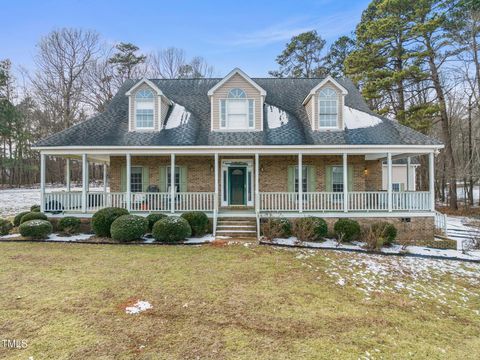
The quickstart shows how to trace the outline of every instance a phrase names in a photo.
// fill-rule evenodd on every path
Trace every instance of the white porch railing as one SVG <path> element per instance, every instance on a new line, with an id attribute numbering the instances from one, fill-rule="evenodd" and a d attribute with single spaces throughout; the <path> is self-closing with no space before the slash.
<path id="1" fill-rule="evenodd" d="M 171 193 L 147 193 L 142 192 L 140 193 L 131 193 L 131 211 L 137 212 L 146 211 L 153 212 L 170 211 L 170 205 Z"/>
<path id="2" fill-rule="evenodd" d="M 388 211 L 388 192 L 349 192 L 348 195 L 349 199 L 348 203 L 348 207 L 349 211 Z"/>
<path id="3" fill-rule="evenodd" d="M 82 191 L 75 191 L 73 192 L 55 192 L 45 193 L 45 211 L 50 212 L 58 212 L 69 211 L 73 212 L 82 210 Z"/>
<path id="4" fill-rule="evenodd" d="M 260 211 L 298 211 L 298 194 L 293 192 L 265 192 L 259 193 L 260 199 Z"/>
<path id="5" fill-rule="evenodd" d="M 215 192 L 181 192 L 176 194 L 175 203 L 175 210 L 178 211 L 214 211 L 214 200 Z"/>
<path id="6" fill-rule="evenodd" d="M 392 192 L 392 210 L 403 211 L 426 211 L 430 210 L 430 193 L 425 191 L 421 192 Z"/>

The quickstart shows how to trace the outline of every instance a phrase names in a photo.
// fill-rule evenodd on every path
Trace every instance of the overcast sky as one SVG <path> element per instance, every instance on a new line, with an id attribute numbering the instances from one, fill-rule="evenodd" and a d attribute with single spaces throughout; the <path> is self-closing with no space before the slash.
<path id="1" fill-rule="evenodd" d="M 62 0 L 17 0 L 2 2 L 0 9 L 3 13 L 0 36 L 0 59 L 10 58 L 15 66 L 23 66 L 31 70 L 36 50 L 36 45 L 41 36 L 54 29 L 65 27 L 76 27 L 95 30 L 109 43 L 113 44 L 120 41 L 135 43 L 145 53 L 172 46 L 186 50 L 188 56 L 202 56 L 215 67 L 215 75 L 222 76 L 235 67 L 239 67 L 252 76 L 268 76 L 268 70 L 276 69 L 275 58 L 282 50 L 286 42 L 293 36 L 304 31 L 314 29 L 330 43 L 340 36 L 351 33 L 360 19 L 361 13 L 368 5 L 369 0 L 253 1 L 192 1 L 160 1 L 146 0 L 140 1 L 108 0 Z"/>

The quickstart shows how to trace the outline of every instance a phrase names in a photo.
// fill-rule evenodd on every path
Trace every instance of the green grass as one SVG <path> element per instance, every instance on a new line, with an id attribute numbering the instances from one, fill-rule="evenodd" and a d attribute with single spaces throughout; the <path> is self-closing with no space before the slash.
<path id="1" fill-rule="evenodd" d="M 480 315 L 474 311 L 480 309 L 479 284 L 449 273 L 433 273 L 431 280 L 415 280 L 406 273 L 383 279 L 388 289 L 402 276 L 402 281 L 424 291 L 414 295 L 405 290 L 362 291 L 367 285 L 358 279 L 352 280 L 351 274 L 364 270 L 365 264 L 351 263 L 358 260 L 402 263 L 402 259 L 391 260 L 372 256 L 321 251 L 315 252 L 277 249 L 272 247 L 234 245 L 225 247 L 203 246 L 125 246 L 25 243 L 0 243 L 0 250 L 0 339 L 26 339 L 27 349 L 8 349 L 0 347 L 0 358 L 25 359 L 32 355 L 34 359 L 222 359 L 227 358 L 250 359 L 356 359 L 360 358 L 409 359 L 474 359 L 480 352 Z M 135 299 L 150 301 L 154 308 L 137 315 L 127 315 L 123 308 Z M 421 297 L 440 287 L 442 296 Z M 336 284 L 339 277 L 348 279 L 344 287 Z M 458 268 L 467 269 L 473 265 L 459 264 Z M 460 298 L 465 292 L 469 294 L 467 302 Z M 370 275 L 380 283 L 380 278 Z"/>

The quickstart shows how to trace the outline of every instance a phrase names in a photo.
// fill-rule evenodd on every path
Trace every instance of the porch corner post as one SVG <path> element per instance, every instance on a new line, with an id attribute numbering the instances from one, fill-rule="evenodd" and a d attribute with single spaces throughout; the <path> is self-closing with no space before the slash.
<path id="1" fill-rule="evenodd" d="M 388 212 L 392 212 L 393 207 L 392 190 L 392 156 L 390 152 L 388 152 L 387 155 L 387 193 L 388 199 L 387 197 L 388 205 Z"/>
<path id="2" fill-rule="evenodd" d="M 302 213 L 303 211 L 303 154 L 299 152 L 298 157 L 298 184 L 299 204 L 298 202 L 299 212 Z"/>
<path id="3" fill-rule="evenodd" d="M 71 161 L 68 157 L 66 160 L 66 170 L 65 174 L 66 186 L 66 191 L 69 193 L 71 190 Z"/>
<path id="4" fill-rule="evenodd" d="M 432 153 L 429 153 L 429 181 L 430 201 L 430 209 L 431 211 L 435 211 L 435 193 L 434 172 L 434 165 L 435 157 L 434 152 L 430 152 Z"/>
<path id="5" fill-rule="evenodd" d="M 103 165 L 103 192 L 106 193 L 107 191 L 107 165 L 105 162 Z"/>
<path id="6" fill-rule="evenodd" d="M 170 202 L 171 212 L 172 214 L 175 213 L 175 155 L 173 152 L 171 155 L 171 162 L 170 181 L 170 198 L 171 204 Z"/>
<path id="7" fill-rule="evenodd" d="M 83 153 L 85 154 L 82 154 L 82 213 L 86 213 L 87 211 L 87 188 L 89 179 L 88 178 L 88 165 L 87 154 Z"/>
<path id="8" fill-rule="evenodd" d="M 407 169 L 406 173 L 407 179 L 406 183 L 407 187 L 406 191 L 410 191 L 411 189 L 411 178 L 410 180 L 411 174 L 411 158 L 409 157 L 407 157 Z"/>
<path id="9" fill-rule="evenodd" d="M 128 211 L 131 211 L 131 154 L 127 152 L 126 157 L 126 206 Z"/>
<path id="10" fill-rule="evenodd" d="M 259 220 L 260 208 L 259 177 L 259 173 L 260 169 L 259 164 L 259 154 L 255 152 L 255 206 L 256 219 L 257 235 L 257 239 L 261 238 L 260 237 L 260 218 Z"/>
<path id="11" fill-rule="evenodd" d="M 46 162 L 46 155 L 43 153 L 41 153 L 40 158 L 40 190 L 41 204 L 40 204 L 42 214 L 45 210 L 45 182 Z"/>
<path id="12" fill-rule="evenodd" d="M 213 234 L 215 237 L 216 233 L 216 228 L 217 220 L 219 205 L 219 174 L 218 163 L 219 157 L 218 153 L 214 153 L 214 193 L 215 191 L 214 198 L 214 204 L 213 202 L 214 210 L 214 215 Z"/>
<path id="13" fill-rule="evenodd" d="M 344 212 L 348 212 L 348 172 L 347 174 L 348 169 L 348 165 L 347 161 L 348 161 L 347 157 L 347 153 L 343 153 L 343 204 Z"/>

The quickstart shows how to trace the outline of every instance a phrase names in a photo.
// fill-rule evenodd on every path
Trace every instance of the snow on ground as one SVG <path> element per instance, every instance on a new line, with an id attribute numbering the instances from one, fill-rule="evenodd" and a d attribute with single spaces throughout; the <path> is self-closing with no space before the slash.
<path id="1" fill-rule="evenodd" d="M 437 249 L 419 246 L 408 246 L 404 251 L 400 245 L 393 245 L 391 246 L 382 248 L 381 252 L 389 254 L 399 254 L 404 253 L 428 256 L 437 256 L 469 260 L 476 260 L 480 261 L 480 251 L 471 251 L 465 254 L 460 251 L 449 249 Z M 299 242 L 296 237 L 289 237 L 291 238 L 275 239 L 273 240 L 273 244 L 286 245 L 290 246 L 295 245 L 323 249 L 342 249 L 362 251 L 366 251 L 363 246 L 366 244 L 359 242 L 353 242 L 349 244 L 338 244 L 335 240 L 329 239 L 322 242 Z"/>
<path id="2" fill-rule="evenodd" d="M 297 251 L 296 258 L 315 272 L 319 272 L 320 268 L 314 263 L 314 257 L 321 254 L 323 260 L 328 262 L 325 272 L 335 285 L 342 287 L 352 287 L 362 292 L 366 301 L 371 300 L 377 294 L 390 294 L 405 293 L 414 301 L 436 301 L 438 309 L 444 306 L 461 308 L 479 315 L 478 304 L 480 300 L 480 293 L 476 290 L 480 285 L 480 264 L 468 263 L 457 261 L 448 261 L 437 259 L 431 259 L 407 257 L 392 257 L 373 254 L 355 253 L 343 253 L 336 256 L 327 256 L 315 250 L 302 249 Z M 412 310 L 416 307 L 412 305 Z"/>
<path id="3" fill-rule="evenodd" d="M 23 211 L 28 211 L 32 205 L 40 205 L 40 189 L 36 188 L 31 189 L 25 188 L 17 188 L 13 189 L 4 189 L 0 190 L 0 217 L 6 217 L 13 216 Z M 66 191 L 66 187 L 47 187 L 47 191 Z M 90 191 L 103 191 L 103 187 L 95 187 L 91 186 Z M 72 187 L 71 191 L 82 191 L 81 187 Z"/>
<path id="4" fill-rule="evenodd" d="M 277 107 L 272 105 L 268 105 L 267 108 L 267 118 L 268 126 L 271 130 L 272 129 L 278 128 L 288 123 L 288 115 L 285 111 L 280 109 Z"/>
<path id="5" fill-rule="evenodd" d="M 368 113 L 361 111 L 346 106 L 344 107 L 345 111 L 344 117 L 345 123 L 345 127 L 349 129 L 355 129 L 371 127 L 379 124 L 383 121 L 381 119 Z"/>
<path id="6" fill-rule="evenodd" d="M 128 314 L 137 314 L 141 312 L 145 311 L 152 308 L 153 306 L 147 301 L 142 301 L 138 300 L 133 306 L 130 306 L 125 308 L 125 312 Z"/>
<path id="7" fill-rule="evenodd" d="M 465 188 L 464 190 L 463 184 L 458 183 L 457 186 L 457 195 L 458 199 L 460 199 L 464 200 L 466 197 Z M 480 186 L 476 185 L 473 189 L 473 193 L 474 203 L 477 204 L 478 204 L 480 197 Z"/>
<path id="8" fill-rule="evenodd" d="M 187 111 L 184 107 L 178 104 L 174 104 L 173 108 L 165 126 L 166 129 L 169 129 L 176 128 L 188 123 L 189 119 L 190 119 L 191 113 Z"/>
<path id="9" fill-rule="evenodd" d="M 94 235 L 90 234 L 78 234 L 70 236 L 63 236 L 59 234 L 50 234 L 47 240 L 52 241 L 60 241 L 62 242 L 69 241 L 73 242 L 78 241 L 83 241 L 87 240 Z"/>

